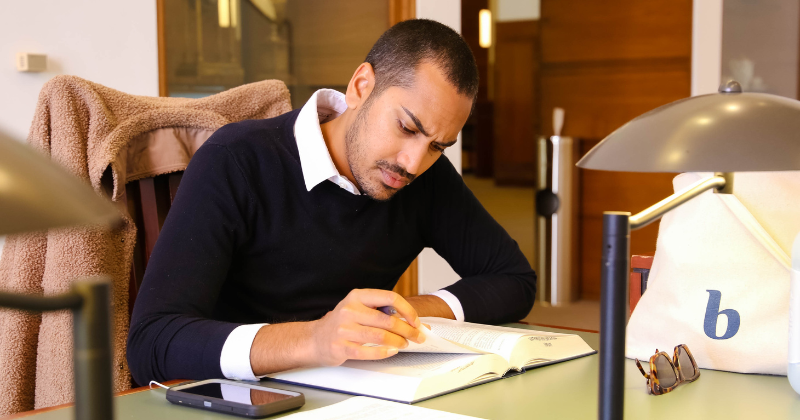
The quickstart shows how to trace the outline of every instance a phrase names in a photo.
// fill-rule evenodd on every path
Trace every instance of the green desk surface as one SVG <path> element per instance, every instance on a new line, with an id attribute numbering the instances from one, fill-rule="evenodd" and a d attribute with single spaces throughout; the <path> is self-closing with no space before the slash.
<path id="1" fill-rule="evenodd" d="M 625 417 L 629 419 L 748 419 L 800 419 L 800 397 L 792 389 L 785 376 L 748 375 L 708 370 L 702 370 L 701 376 L 696 382 L 683 385 L 671 393 L 659 396 L 647 395 L 645 381 L 632 360 L 627 360 L 625 375 Z M 418 403 L 419 406 L 489 419 L 596 419 L 598 386 L 598 355 L 578 359 L 532 370 L 520 375 L 463 390 Z M 157 389 L 115 397 L 116 419 L 179 420 L 187 419 L 210 420 L 240 418 L 171 404 L 165 400 L 165 390 Z M 307 402 L 301 411 L 318 408 L 347 399 L 350 395 L 264 381 L 267 386 L 303 392 Z M 521 325 L 509 325 L 516 327 L 579 334 L 594 350 L 599 347 L 599 334 Z M 72 407 L 25 417 L 32 420 L 64 420 L 73 418 Z M 269 418 L 278 418 L 294 413 L 289 412 Z"/>

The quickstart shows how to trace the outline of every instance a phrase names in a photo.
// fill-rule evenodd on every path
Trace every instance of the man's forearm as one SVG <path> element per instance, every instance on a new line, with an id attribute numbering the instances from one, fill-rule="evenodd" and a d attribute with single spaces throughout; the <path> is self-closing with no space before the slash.
<path id="1" fill-rule="evenodd" d="M 312 322 L 293 322 L 279 324 L 265 325 L 259 330 L 254 339 L 251 347 L 250 360 L 253 373 L 257 376 L 305 366 L 313 365 L 314 361 L 309 348 L 309 339 L 312 332 Z"/>
<path id="2" fill-rule="evenodd" d="M 443 300 L 437 296 L 431 295 L 421 295 L 407 298 L 408 303 L 414 307 L 420 317 L 438 317 L 450 319 L 456 319 L 454 314 L 449 305 Z"/>

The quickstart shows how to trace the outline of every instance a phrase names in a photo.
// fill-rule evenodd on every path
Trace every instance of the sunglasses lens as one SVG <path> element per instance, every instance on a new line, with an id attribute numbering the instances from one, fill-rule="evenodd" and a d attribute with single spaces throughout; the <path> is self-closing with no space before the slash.
<path id="1" fill-rule="evenodd" d="M 677 379 L 671 365 L 671 361 L 662 354 L 660 354 L 656 357 L 655 362 L 657 373 L 657 378 L 661 387 L 666 388 L 672 387 L 677 381 Z"/>
<path id="2" fill-rule="evenodd" d="M 686 351 L 679 347 L 678 358 L 682 373 L 686 379 L 690 379 L 694 377 L 696 369 Z"/>

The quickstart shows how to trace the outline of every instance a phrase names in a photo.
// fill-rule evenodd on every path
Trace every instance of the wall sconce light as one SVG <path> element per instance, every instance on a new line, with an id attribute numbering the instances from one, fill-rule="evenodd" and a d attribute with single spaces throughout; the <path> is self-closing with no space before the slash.
<path id="1" fill-rule="evenodd" d="M 485 48 L 490 48 L 492 43 L 492 17 L 490 9 L 482 9 L 479 13 L 479 43 L 480 47 Z"/>
<path id="2" fill-rule="evenodd" d="M 222 28 L 229 28 L 231 25 L 231 19 L 230 0 L 218 0 L 218 12 L 219 26 Z"/>
<path id="3" fill-rule="evenodd" d="M 217 0 L 218 10 L 218 20 L 220 28 L 238 28 L 240 12 L 239 13 L 240 0 Z M 257 3 L 256 7 L 260 7 Z"/>

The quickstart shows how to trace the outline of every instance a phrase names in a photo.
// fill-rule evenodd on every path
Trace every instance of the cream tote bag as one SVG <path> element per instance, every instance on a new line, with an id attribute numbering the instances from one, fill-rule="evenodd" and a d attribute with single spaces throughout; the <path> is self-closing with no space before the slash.
<path id="1" fill-rule="evenodd" d="M 646 291 L 634 310 L 627 327 L 626 357 L 647 360 L 657 349 L 670 353 L 677 344 L 687 344 L 700 367 L 735 372 L 787 375 L 788 319 L 791 249 L 794 238 L 800 230 L 800 172 L 753 172 L 734 174 L 734 195 L 716 194 L 709 190 L 664 216 L 660 225 L 656 251 Z M 703 178 L 710 177 L 712 173 L 684 173 L 673 180 L 674 190 L 678 191 Z"/>

